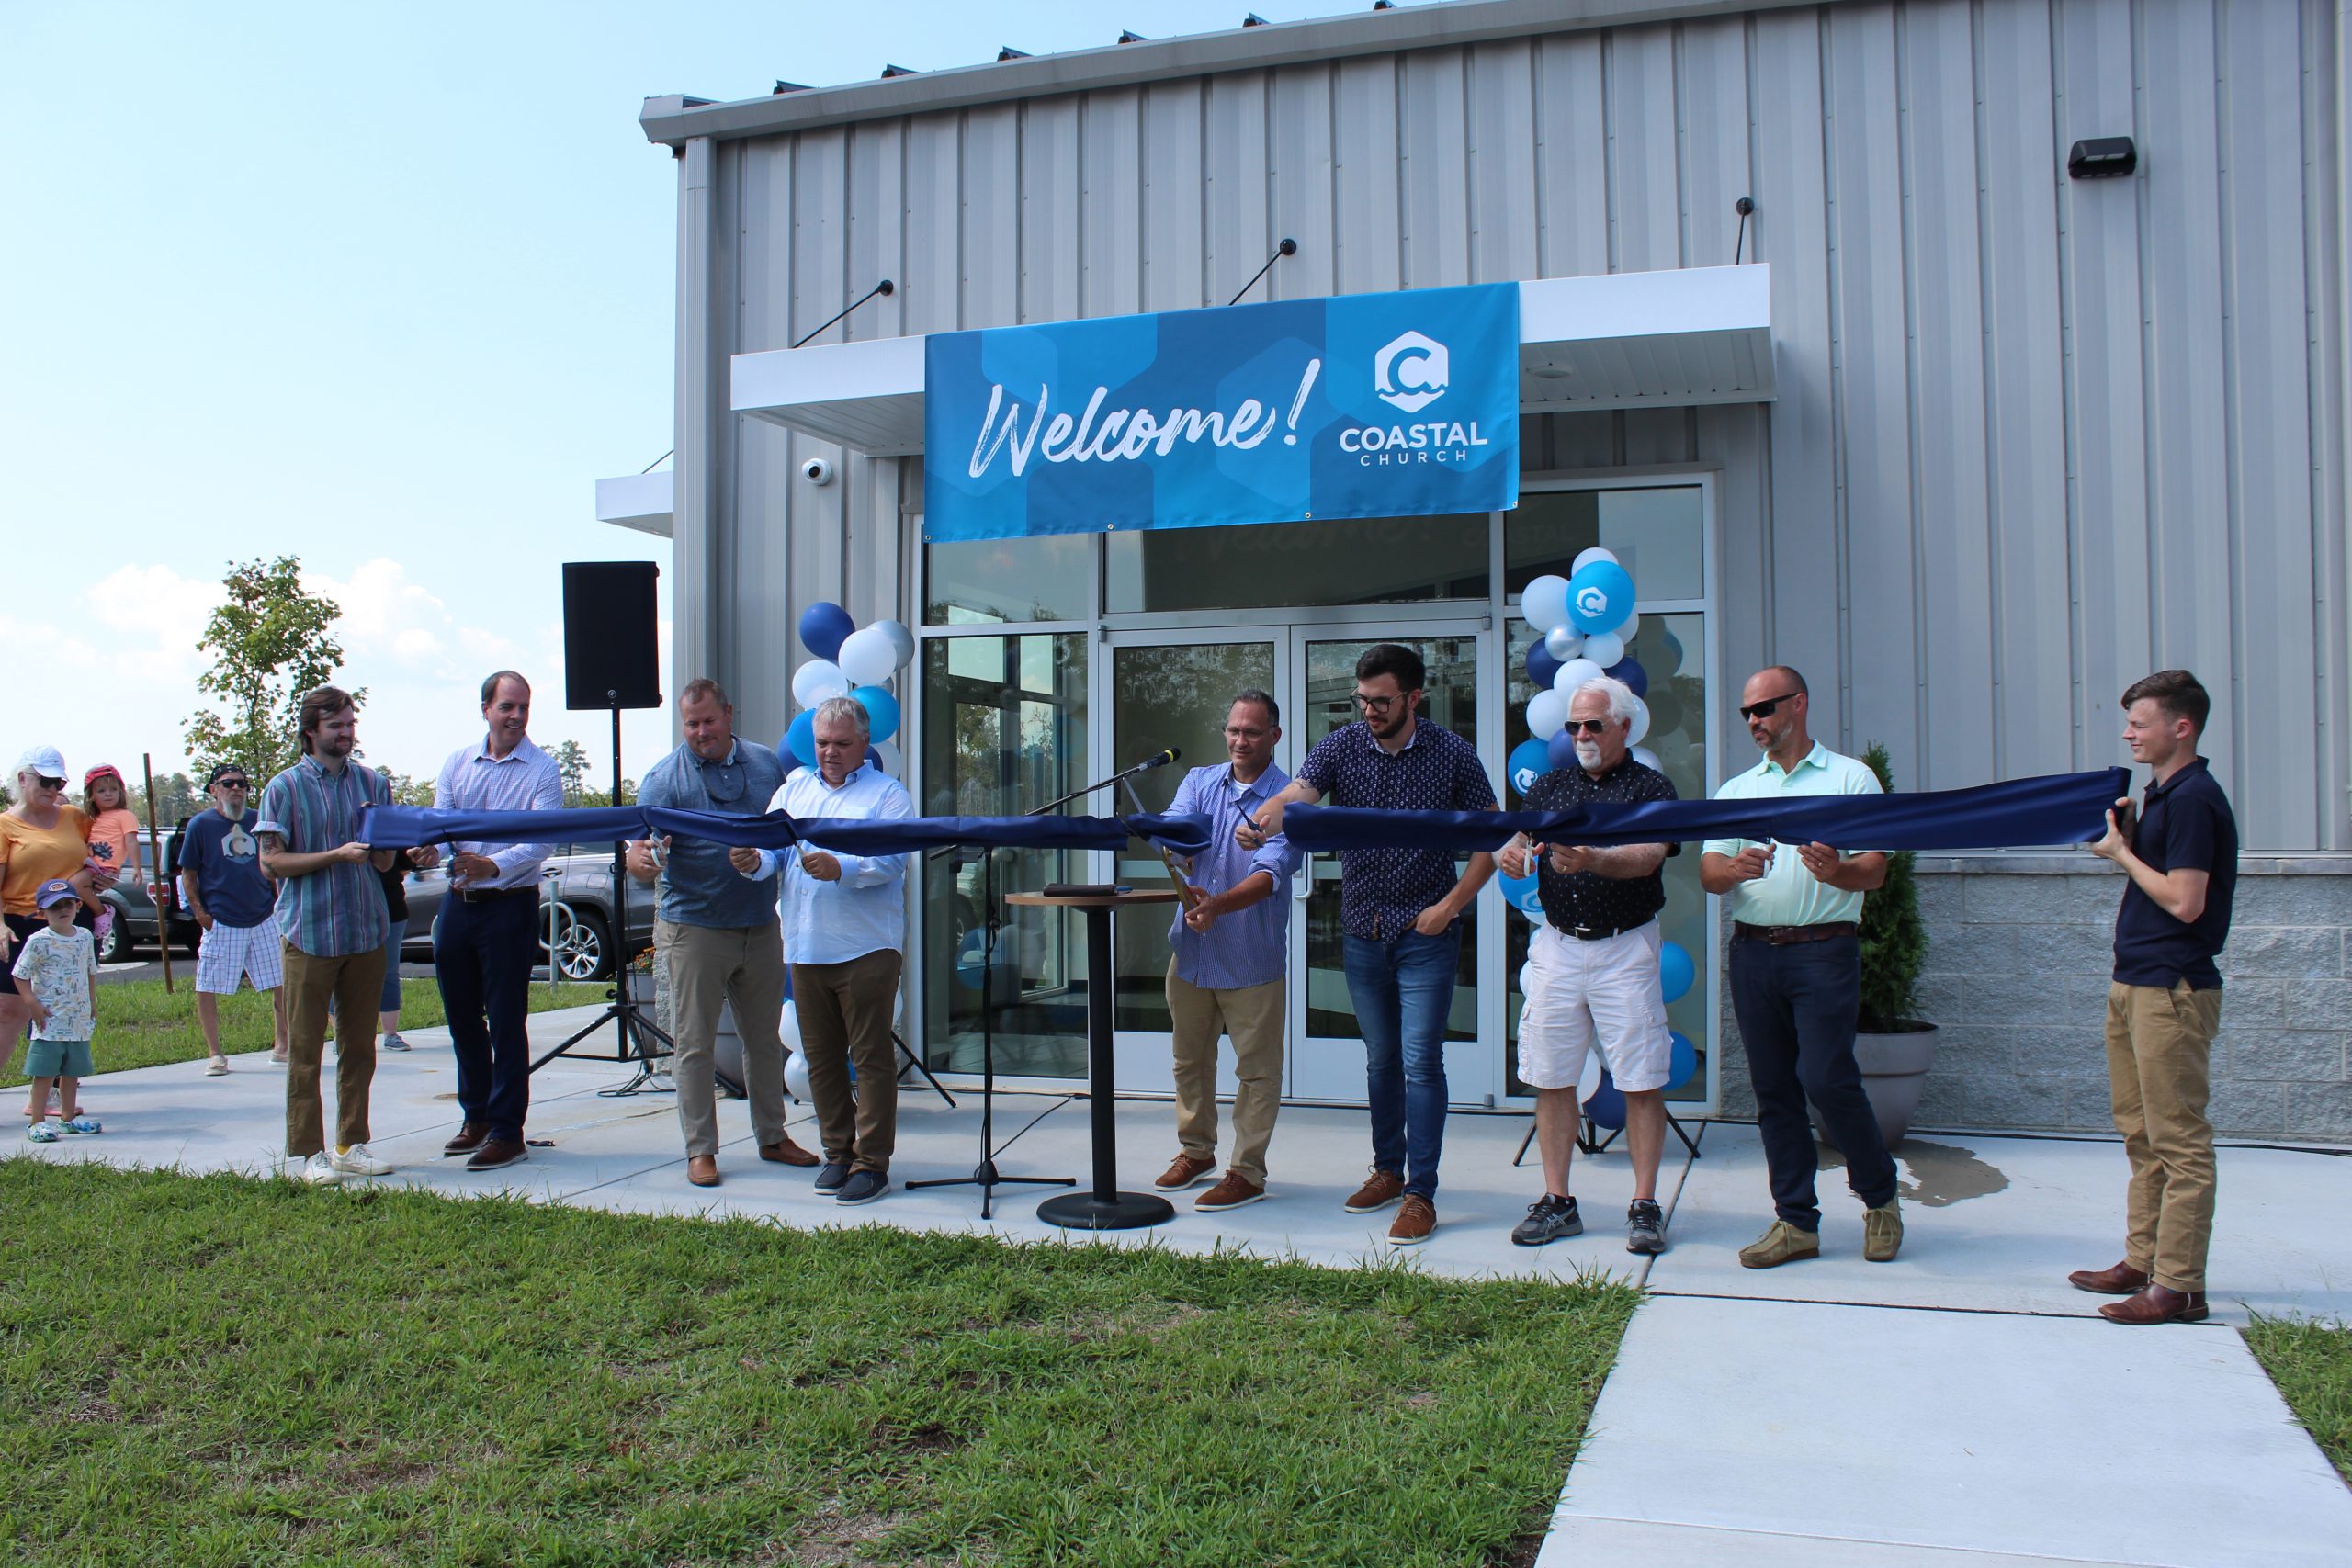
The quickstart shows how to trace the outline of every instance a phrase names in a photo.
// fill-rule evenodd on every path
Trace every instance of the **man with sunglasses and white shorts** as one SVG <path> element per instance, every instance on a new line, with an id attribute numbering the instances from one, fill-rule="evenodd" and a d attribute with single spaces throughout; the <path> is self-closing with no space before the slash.
<path id="1" fill-rule="evenodd" d="M 1627 1250 L 1650 1256 L 1665 1250 L 1665 1220 L 1656 1194 L 1667 1124 L 1664 1099 L 1672 1055 L 1660 976 L 1661 934 L 1656 917 L 1666 902 L 1661 865 L 1679 846 L 1662 842 L 1603 848 L 1564 844 L 1536 845 L 1521 833 L 1497 855 L 1504 874 L 1521 877 L 1535 866 L 1545 919 L 1531 936 L 1517 1046 L 1520 1076 L 1537 1094 L 1537 1141 L 1546 1190 L 1510 1235 L 1515 1245 L 1533 1247 L 1581 1233 L 1583 1224 L 1567 1180 L 1579 1117 L 1578 1082 L 1595 1043 L 1626 1105 L 1625 1130 L 1635 1185 L 1627 1217 Z M 1603 676 L 1585 682 L 1572 695 L 1567 726 L 1576 751 L 1576 766 L 1550 771 L 1533 784 L 1524 802 L 1529 810 L 1564 810 L 1591 803 L 1623 805 L 1679 798 L 1666 776 L 1628 755 L 1635 695 L 1623 682 Z"/>
<path id="2" fill-rule="evenodd" d="M 276 887 L 261 870 L 258 841 L 247 822 L 251 795 L 249 775 L 239 763 L 221 763 L 213 769 L 206 790 L 213 805 L 188 820 L 182 831 L 177 870 L 184 901 L 201 931 L 196 984 L 198 1020 L 208 1048 L 207 1076 L 222 1076 L 231 1069 L 220 1044 L 219 996 L 233 996 L 245 980 L 273 1001 L 275 1033 L 272 1065 L 287 1066 L 288 1050 L 288 1003 L 282 986 L 281 942 L 274 913 Z"/>
<path id="3" fill-rule="evenodd" d="M 1817 1157 L 1806 1101 L 1819 1111 L 1825 1130 L 1845 1157 L 1850 1187 L 1865 1205 L 1863 1258 L 1875 1263 L 1894 1260 L 1904 1238 L 1895 1170 L 1863 1089 L 1854 1050 L 1860 982 L 1859 929 L 1865 893 L 1884 885 L 1888 856 L 1879 852 L 1844 852 L 1823 841 L 1796 845 L 1724 839 L 1705 841 L 1701 866 L 1702 887 L 1722 897 L 1734 926 L 1727 973 L 1756 1100 L 1776 1218 L 1765 1234 L 1738 1255 L 1743 1267 L 1761 1269 L 1819 1256 L 1820 1213 L 1815 1189 Z M 1864 762 L 1831 750 L 1810 737 L 1808 688 L 1795 669 L 1778 665 L 1752 674 L 1744 685 L 1740 712 L 1764 759 L 1718 787 L 1716 799 L 1760 799 L 1883 793 L 1877 777 Z"/>

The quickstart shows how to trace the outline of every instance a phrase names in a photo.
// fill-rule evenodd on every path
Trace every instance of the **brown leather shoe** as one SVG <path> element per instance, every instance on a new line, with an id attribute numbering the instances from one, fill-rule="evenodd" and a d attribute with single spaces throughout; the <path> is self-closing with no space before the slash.
<path id="1" fill-rule="evenodd" d="M 1164 1193 L 1186 1190 L 1215 1172 L 1217 1168 L 1214 1159 L 1198 1159 L 1181 1151 L 1171 1164 L 1154 1182 L 1155 1188 Z"/>
<path id="2" fill-rule="evenodd" d="M 763 1145 L 759 1148 L 759 1157 L 764 1160 L 792 1167 L 815 1167 L 820 1163 L 819 1156 L 799 1145 L 787 1134 L 777 1144 Z"/>
<path id="3" fill-rule="evenodd" d="M 1390 1245 L 1398 1247 L 1418 1245 L 1427 1240 L 1436 1226 L 1436 1217 L 1432 1201 L 1419 1195 L 1408 1193 L 1402 1197 L 1397 1216 L 1386 1236 Z"/>
<path id="4" fill-rule="evenodd" d="M 488 1171 L 515 1163 L 526 1157 L 526 1145 L 518 1140 L 484 1139 L 464 1168 L 469 1171 Z"/>
<path id="5" fill-rule="evenodd" d="M 2127 1300 L 2103 1304 L 2098 1311 L 2109 1321 L 2134 1325 L 2202 1321 L 2209 1315 L 2205 1292 L 2180 1292 L 2152 1282 Z"/>
<path id="6" fill-rule="evenodd" d="M 2149 1275 L 2125 1261 L 2103 1270 L 2078 1270 L 2069 1274 L 2068 1282 L 2075 1289 L 2093 1293 L 2118 1295 L 2134 1295 L 2149 1283 Z"/>
<path id="7" fill-rule="evenodd" d="M 445 1144 L 442 1153 L 445 1157 L 469 1154 L 479 1148 L 487 1139 L 489 1129 L 485 1123 L 464 1122 L 457 1134 Z"/>
<path id="8" fill-rule="evenodd" d="M 1345 1211 L 1353 1213 L 1363 1213 L 1374 1212 L 1400 1200 L 1404 1190 L 1404 1180 L 1400 1174 L 1381 1170 L 1375 1168 L 1363 1186 L 1344 1202 Z"/>
<path id="9" fill-rule="evenodd" d="M 690 1156 L 687 1162 L 687 1179 L 691 1184 L 700 1187 L 714 1187 L 720 1184 L 721 1179 L 714 1156 Z"/>
<path id="10" fill-rule="evenodd" d="M 1264 1187 L 1250 1181 L 1236 1171 L 1227 1171 L 1221 1181 L 1195 1200 L 1194 1206 L 1197 1211 L 1213 1213 L 1234 1209 L 1263 1199 L 1266 1195 Z"/>

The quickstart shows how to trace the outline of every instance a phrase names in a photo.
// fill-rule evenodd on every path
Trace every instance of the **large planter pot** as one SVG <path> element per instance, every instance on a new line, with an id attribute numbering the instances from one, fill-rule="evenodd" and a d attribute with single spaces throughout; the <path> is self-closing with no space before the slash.
<path id="1" fill-rule="evenodd" d="M 1939 1036 L 1936 1025 L 1913 1020 L 1907 1029 L 1893 1032 L 1857 1032 L 1854 1050 L 1865 1089 L 1887 1148 L 1894 1148 L 1905 1136 L 1918 1103 L 1928 1071 L 1932 1066 Z M 1816 1136 L 1835 1147 L 1817 1109 L 1807 1103 Z"/>

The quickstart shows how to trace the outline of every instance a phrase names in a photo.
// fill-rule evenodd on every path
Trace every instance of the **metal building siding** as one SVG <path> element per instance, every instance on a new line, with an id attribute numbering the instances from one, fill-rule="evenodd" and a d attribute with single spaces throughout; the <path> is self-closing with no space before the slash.
<path id="1" fill-rule="evenodd" d="M 788 343 L 886 274 L 900 285 L 827 335 L 859 337 L 1225 303 L 1285 234 L 1301 242 L 1250 297 L 1282 298 L 1729 262 L 1738 228 L 1733 199 L 1755 197 L 1744 254 L 1772 263 L 1779 400 L 1768 409 L 1634 409 L 1532 425 L 1528 462 L 1568 468 L 1699 460 L 1722 467 L 1716 557 L 1723 678 L 1776 658 L 1805 668 L 1840 741 L 1886 740 L 1905 784 L 1945 786 L 2116 761 L 2120 687 L 2159 664 L 2196 668 L 2221 705 L 2208 749 L 2238 800 L 2250 848 L 2347 848 L 2344 496 L 2341 17 L 2329 0 L 1893 0 L 1437 47 L 989 103 L 721 144 L 708 197 L 712 327 L 736 352 Z M 762 733 L 784 719 L 794 615 L 813 598 L 844 595 L 861 616 L 894 604 L 910 549 L 894 529 L 914 465 L 857 458 L 718 413 L 700 458 L 725 471 L 680 480 L 682 545 L 691 492 L 711 493 L 718 646 Z M 2062 163 L 2079 137 L 2133 134 L 2143 168 L 2131 181 L 2069 182 Z M 820 451 L 842 468 L 834 487 L 808 487 L 793 466 Z"/>

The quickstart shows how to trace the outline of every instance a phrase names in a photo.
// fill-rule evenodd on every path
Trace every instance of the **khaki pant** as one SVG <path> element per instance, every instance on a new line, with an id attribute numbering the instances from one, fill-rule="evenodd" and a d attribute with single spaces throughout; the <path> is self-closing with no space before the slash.
<path id="1" fill-rule="evenodd" d="M 780 928 L 775 920 L 752 928 L 713 928 L 678 924 L 656 919 L 656 949 L 667 970 L 675 1049 L 673 1074 L 687 1156 L 717 1156 L 719 1141 L 716 1105 L 714 1047 L 721 1005 L 730 1003 L 743 1046 L 743 1072 L 755 1138 L 762 1148 L 780 1143 L 786 1136 L 780 1021 L 786 985 Z"/>
<path id="2" fill-rule="evenodd" d="M 1218 1035 L 1228 1034 L 1234 1043 L 1238 1081 L 1233 1111 L 1234 1142 L 1229 1168 L 1258 1186 L 1266 1185 L 1265 1155 L 1279 1108 L 1285 1010 L 1285 981 L 1278 979 L 1252 987 L 1218 988 L 1198 987 L 1179 977 L 1171 959 L 1165 990 L 1171 1018 L 1178 1133 L 1182 1152 L 1197 1160 L 1215 1161 L 1217 1143 L 1216 1074 Z"/>
<path id="3" fill-rule="evenodd" d="M 825 1160 L 886 1174 L 894 1152 L 899 1086 L 890 1023 L 903 961 L 899 950 L 881 949 L 842 963 L 792 964 L 793 991 Z M 854 1064 L 856 1076 L 854 1087 L 849 1073 Z"/>
<path id="4" fill-rule="evenodd" d="M 320 1083 L 330 998 L 337 1016 L 337 1147 L 346 1147 L 368 1141 L 370 1092 L 376 1062 L 376 1028 L 386 961 L 385 949 L 336 957 L 311 956 L 287 942 L 282 948 L 281 964 L 288 1011 L 288 1057 L 286 1100 L 287 1152 L 290 1158 L 304 1159 L 325 1147 Z"/>
<path id="5" fill-rule="evenodd" d="M 2207 1117 L 2210 1045 L 2219 1025 L 2221 989 L 2192 990 L 2185 980 L 2169 988 L 2111 984 L 2106 1022 L 2106 1041 L 2115 1126 L 2123 1138 L 2130 1165 L 2125 1261 L 2170 1290 L 2203 1292 L 2217 1181 L 2212 1131 Z"/>

